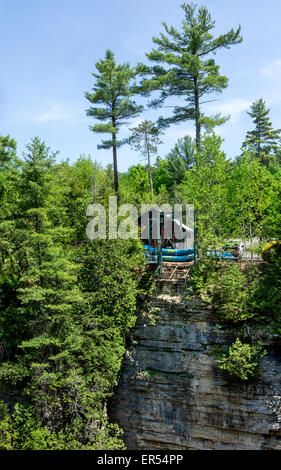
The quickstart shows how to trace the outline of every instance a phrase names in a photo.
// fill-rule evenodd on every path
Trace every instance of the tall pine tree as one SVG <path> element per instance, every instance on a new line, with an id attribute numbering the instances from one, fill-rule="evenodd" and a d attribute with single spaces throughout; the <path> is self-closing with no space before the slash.
<path id="1" fill-rule="evenodd" d="M 139 114 L 143 108 L 141 105 L 137 105 L 131 98 L 134 91 L 134 82 L 137 72 L 127 63 L 117 65 L 115 59 L 114 54 L 110 49 L 106 50 L 105 58 L 100 60 L 96 64 L 96 68 L 98 72 L 92 74 L 95 79 L 95 83 L 91 93 L 85 92 L 86 98 L 94 105 L 100 106 L 91 106 L 87 111 L 87 115 L 92 117 L 101 122 L 90 127 L 93 132 L 109 134 L 111 138 L 108 140 L 103 140 L 101 145 L 97 148 L 107 149 L 112 148 L 113 152 L 113 162 L 115 189 L 117 194 L 118 190 L 117 148 L 124 144 L 127 140 L 118 140 L 118 134 L 121 125 L 131 118 Z"/>
<path id="2" fill-rule="evenodd" d="M 173 114 L 169 117 L 159 119 L 159 123 L 163 126 L 180 123 L 187 120 L 194 120 L 196 128 L 196 146 L 199 148 L 201 127 L 211 128 L 224 122 L 228 119 L 219 115 L 211 116 L 205 116 L 201 108 L 204 103 L 211 102 L 205 97 L 214 92 L 221 92 L 228 84 L 228 78 L 219 74 L 219 67 L 210 55 L 223 48 L 229 49 L 233 45 L 241 43 L 240 25 L 236 31 L 232 29 L 227 33 L 214 38 L 211 32 L 215 27 L 215 22 L 206 8 L 201 6 L 196 14 L 196 5 L 183 3 L 181 6 L 184 11 L 185 17 L 182 23 L 182 32 L 177 31 L 173 26 L 169 27 L 165 22 L 162 23 L 167 34 L 161 33 L 160 37 L 153 37 L 153 42 L 157 45 L 157 49 L 153 49 L 150 53 L 146 54 L 149 60 L 158 64 L 151 67 L 139 64 L 139 72 L 150 77 L 143 80 L 144 94 L 147 94 L 154 90 L 160 90 L 160 97 L 151 102 L 152 106 L 162 106 L 165 100 L 172 96 L 185 97 L 186 105 L 179 104 L 173 106 Z"/>
<path id="3" fill-rule="evenodd" d="M 262 163 L 268 167 L 278 159 L 280 149 L 280 145 L 279 145 L 281 129 L 274 130 L 271 122 L 269 116 L 270 109 L 266 107 L 266 103 L 263 99 L 259 99 L 252 104 L 250 109 L 247 113 L 253 120 L 255 127 L 252 131 L 247 132 L 243 147 L 249 146 L 253 148 L 255 157 L 259 159 Z"/>

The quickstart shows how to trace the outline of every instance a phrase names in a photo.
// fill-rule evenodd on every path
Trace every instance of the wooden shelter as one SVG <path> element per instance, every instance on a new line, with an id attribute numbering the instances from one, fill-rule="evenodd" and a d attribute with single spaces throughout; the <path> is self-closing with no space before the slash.
<path id="1" fill-rule="evenodd" d="M 194 240 L 194 230 L 182 222 L 181 218 L 176 216 L 173 212 L 168 213 L 160 209 L 162 208 L 152 206 L 146 211 L 142 213 L 138 220 L 138 224 L 140 228 L 141 238 L 144 244 L 154 247 L 159 246 L 159 241 L 162 248 L 187 249 L 193 246 Z"/>

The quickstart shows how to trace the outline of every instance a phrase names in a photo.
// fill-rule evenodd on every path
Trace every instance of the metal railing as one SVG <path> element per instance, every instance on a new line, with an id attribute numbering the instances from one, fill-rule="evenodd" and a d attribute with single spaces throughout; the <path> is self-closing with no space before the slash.
<path id="1" fill-rule="evenodd" d="M 157 265 L 157 274 L 160 275 L 162 274 L 163 263 L 162 258 L 162 251 L 160 243 L 157 248 L 156 247 L 154 251 L 150 251 L 146 250 L 145 252 L 145 256 L 146 260 L 145 264 L 152 264 Z"/>

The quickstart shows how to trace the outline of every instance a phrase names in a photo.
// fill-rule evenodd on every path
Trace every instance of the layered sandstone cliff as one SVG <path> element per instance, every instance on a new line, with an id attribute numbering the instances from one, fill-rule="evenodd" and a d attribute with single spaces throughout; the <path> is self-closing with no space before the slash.
<path id="1" fill-rule="evenodd" d="M 259 378 L 251 383 L 243 383 L 230 377 L 218 369 L 210 349 L 215 345 L 229 345 L 233 339 L 232 334 L 220 328 L 217 324 L 212 311 L 191 295 L 184 298 L 185 282 L 182 278 L 172 280 L 165 276 L 157 281 L 155 296 L 152 303 L 139 318 L 132 334 L 133 345 L 126 353 L 119 383 L 115 393 L 109 404 L 109 414 L 111 421 L 118 423 L 124 431 L 124 440 L 128 449 L 163 449 L 167 450 L 198 449 L 281 449 L 281 353 L 275 339 L 267 336 L 263 338 L 267 345 L 268 354 L 260 360 Z"/>

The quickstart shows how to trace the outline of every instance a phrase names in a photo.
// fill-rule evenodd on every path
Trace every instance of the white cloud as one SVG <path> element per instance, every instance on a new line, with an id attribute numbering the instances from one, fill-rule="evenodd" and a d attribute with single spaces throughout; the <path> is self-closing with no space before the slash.
<path id="1" fill-rule="evenodd" d="M 251 105 L 250 101 L 239 98 L 235 98 L 227 100 L 221 102 L 214 102 L 210 104 L 206 104 L 204 107 L 204 111 L 205 111 L 209 114 L 213 114 L 220 113 L 223 115 L 231 115 L 231 123 L 236 125 L 239 121 L 241 112 L 248 110 Z"/>
<path id="2" fill-rule="evenodd" d="M 280 81 L 281 77 L 281 60 L 279 59 L 277 59 L 273 61 L 264 66 L 261 70 L 261 75 L 267 78 L 273 79 L 279 81 Z"/>
<path id="3" fill-rule="evenodd" d="M 34 116 L 33 119 L 34 122 L 43 123 L 51 121 L 62 120 L 70 120 L 73 118 L 73 114 L 70 112 L 66 110 L 66 106 L 61 103 L 55 102 L 56 101 L 51 101 L 44 107 L 44 111 Z"/>
<path id="4" fill-rule="evenodd" d="M 6 121 L 10 124 L 34 124 L 45 124 L 54 123 L 60 124 L 64 123 L 68 125 L 71 124 L 82 123 L 89 124 L 89 118 L 86 117 L 85 108 L 81 102 L 77 101 L 68 101 L 62 102 L 52 99 L 45 99 L 37 100 L 37 102 L 26 105 L 23 103 L 19 104 L 15 103 L 9 107 L 9 113 Z"/>

